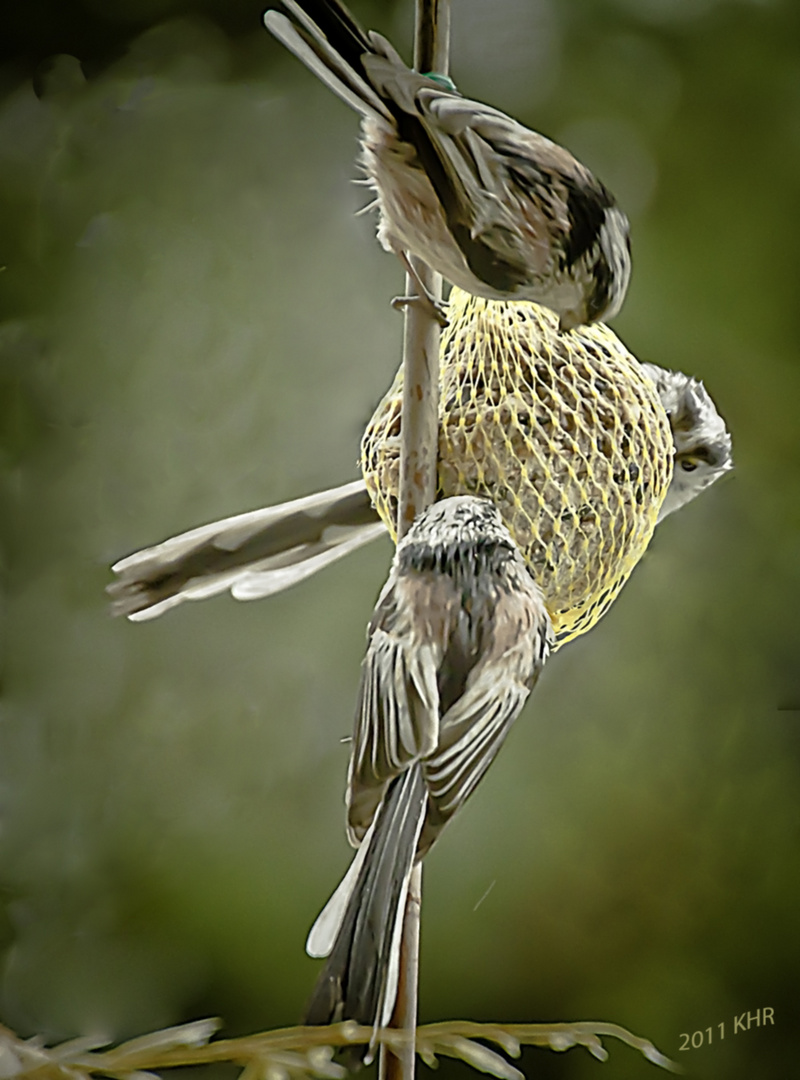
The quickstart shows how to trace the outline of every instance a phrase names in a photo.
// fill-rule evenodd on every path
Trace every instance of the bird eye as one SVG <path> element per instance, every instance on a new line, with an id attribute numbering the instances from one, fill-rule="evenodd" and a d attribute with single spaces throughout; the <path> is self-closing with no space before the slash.
<path id="1" fill-rule="evenodd" d="M 681 460 L 681 466 L 683 470 L 689 472 L 693 471 L 697 468 L 698 462 L 695 460 L 690 458 L 686 458 Z"/>

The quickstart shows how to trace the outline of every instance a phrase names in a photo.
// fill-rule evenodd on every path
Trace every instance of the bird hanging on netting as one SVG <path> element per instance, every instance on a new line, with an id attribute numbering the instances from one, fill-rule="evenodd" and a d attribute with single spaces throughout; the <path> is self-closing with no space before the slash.
<path id="1" fill-rule="evenodd" d="M 367 653 L 362 664 L 346 796 L 348 838 L 357 851 L 351 867 L 313 926 L 306 945 L 310 956 L 328 957 L 307 1006 L 304 1022 L 316 1025 L 352 1020 L 377 1030 L 388 1024 L 396 997 L 402 927 L 411 872 L 479 783 L 524 705 L 548 655 L 553 632 L 543 598 L 496 507 L 487 499 L 456 495 L 426 507 L 398 543 L 392 567 L 369 624 Z"/>
<path id="2" fill-rule="evenodd" d="M 533 304 L 481 301 L 453 289 L 440 354 L 439 495 L 484 494 L 496 503 L 540 586 L 561 634 L 570 634 L 569 623 L 587 630 L 614 596 L 646 546 L 655 523 L 691 499 L 732 468 L 730 434 L 702 383 L 685 375 L 638 363 L 609 328 L 599 325 L 562 335 L 551 312 Z M 182 602 L 230 590 L 238 600 L 261 598 L 290 586 L 394 528 L 399 462 L 402 378 L 400 372 L 367 427 L 362 448 L 363 479 L 312 496 L 205 525 L 124 558 L 114 566 L 118 579 L 109 586 L 113 612 L 138 620 L 151 618 Z"/>
<path id="3" fill-rule="evenodd" d="M 417 73 L 406 65 L 389 42 L 375 31 L 365 32 L 339 0 L 281 0 L 285 11 L 267 10 L 264 25 L 314 73 L 362 117 L 361 163 L 379 211 L 378 238 L 384 248 L 398 255 L 423 291 L 407 255 L 416 255 L 447 280 L 474 295 L 490 299 L 532 300 L 557 312 L 562 330 L 616 315 L 622 305 L 630 277 L 629 222 L 607 189 L 570 152 L 497 110 L 459 94 L 448 78 Z"/>
<path id="4" fill-rule="evenodd" d="M 673 477 L 656 523 L 693 499 L 733 467 L 731 437 L 702 381 L 644 362 L 641 367 L 654 384 L 662 404 L 668 415 L 675 449 Z"/>

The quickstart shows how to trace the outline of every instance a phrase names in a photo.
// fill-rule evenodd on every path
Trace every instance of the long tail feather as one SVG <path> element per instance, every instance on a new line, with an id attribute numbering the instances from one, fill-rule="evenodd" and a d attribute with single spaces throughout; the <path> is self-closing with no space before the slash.
<path id="1" fill-rule="evenodd" d="M 373 539 L 384 531 L 361 480 L 322 493 L 215 522 L 190 531 L 122 559 L 112 568 L 118 578 L 106 588 L 112 599 L 112 612 L 136 620 L 151 618 L 188 599 L 204 598 L 229 589 L 239 599 L 254 599 L 287 588 Z"/>
<path id="2" fill-rule="evenodd" d="M 328 34 L 302 6 L 289 0 L 285 0 L 284 6 L 294 17 L 296 22 L 274 9 L 264 13 L 264 26 L 330 89 L 353 109 L 380 122 L 392 122 L 391 114 L 374 90 L 358 70 L 360 57 L 370 46 L 362 36 L 357 36 L 349 27 L 345 29 L 336 17 L 325 19 L 324 24 L 330 33 L 339 30 L 329 38 Z M 345 49 L 343 53 L 337 46 L 337 42 Z M 322 15 L 327 14 L 323 7 Z"/>
<path id="3" fill-rule="evenodd" d="M 369 844 L 366 855 L 357 854 L 362 860 L 358 875 L 351 880 L 351 888 L 332 949 L 307 1006 L 304 1022 L 315 1025 L 349 1019 L 376 1029 L 387 1024 L 396 998 L 399 948 L 408 887 L 419 835 L 425 818 L 427 798 L 421 767 L 416 764 L 390 785 L 375 819 L 373 831 L 365 837 L 363 844 Z M 327 904 L 308 939 L 321 938 L 316 929 L 331 911 Z M 337 898 L 338 889 L 329 905 Z"/>

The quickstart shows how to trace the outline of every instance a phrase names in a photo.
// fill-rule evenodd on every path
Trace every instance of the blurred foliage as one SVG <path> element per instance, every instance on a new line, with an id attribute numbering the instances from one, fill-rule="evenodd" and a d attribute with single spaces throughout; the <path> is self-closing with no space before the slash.
<path id="1" fill-rule="evenodd" d="M 260 29 L 260 3 L 202 0 L 39 1 L 3 14 L 0 128 L 0 452 L 6 632 L 0 746 L 1 1017 L 23 1034 L 125 1036 L 201 1015 L 222 1015 L 231 1033 L 295 1022 L 319 966 L 303 955 L 305 932 L 349 860 L 340 813 L 349 729 L 366 622 L 391 554 L 387 542 L 261 605 L 214 599 L 142 626 L 109 621 L 103 593 L 109 562 L 128 551 L 212 518 L 310 492 L 355 477 L 359 434 L 398 363 L 401 322 L 388 303 L 403 277 L 377 245 L 353 178 L 357 119 Z M 800 675 L 798 671 L 798 526 L 797 191 L 800 178 L 800 5 L 785 0 L 454 0 L 453 71 L 459 85 L 567 144 L 613 187 L 632 216 L 635 270 L 628 302 L 614 326 L 639 357 L 702 376 L 733 431 L 737 472 L 663 525 L 624 593 L 597 629 L 558 655 L 471 806 L 427 862 L 420 1019 L 565 1020 L 600 1016 L 645 1034 L 699 1078 L 781 1080 L 797 1071 L 793 1019 L 800 990 Z M 357 13 L 400 43 L 410 40 L 411 4 L 361 3 Z M 583 1080 L 599 1068 L 588 1057 L 535 1053 L 536 1076 Z M 653 1075 L 636 1053 L 619 1050 L 605 1070 L 616 1078 Z M 734 1016 L 774 1007 L 774 1025 L 734 1033 Z M 714 1043 L 680 1053 L 681 1035 L 712 1028 Z"/>

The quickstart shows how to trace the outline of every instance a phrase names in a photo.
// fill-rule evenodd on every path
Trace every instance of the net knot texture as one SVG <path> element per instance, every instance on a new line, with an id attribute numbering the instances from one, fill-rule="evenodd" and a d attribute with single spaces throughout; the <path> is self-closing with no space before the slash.
<path id="1" fill-rule="evenodd" d="M 674 449 L 668 418 L 654 387 L 635 358 L 609 327 L 599 324 L 561 333 L 554 313 L 534 303 L 486 301 L 454 288 L 448 304 L 448 322 L 441 339 L 439 386 L 438 498 L 462 494 L 488 497 L 496 504 L 543 594 L 559 646 L 592 628 L 610 606 L 646 549 L 671 478 Z M 403 377 L 401 368 L 366 428 L 361 447 L 361 472 L 378 513 L 396 540 Z"/>

